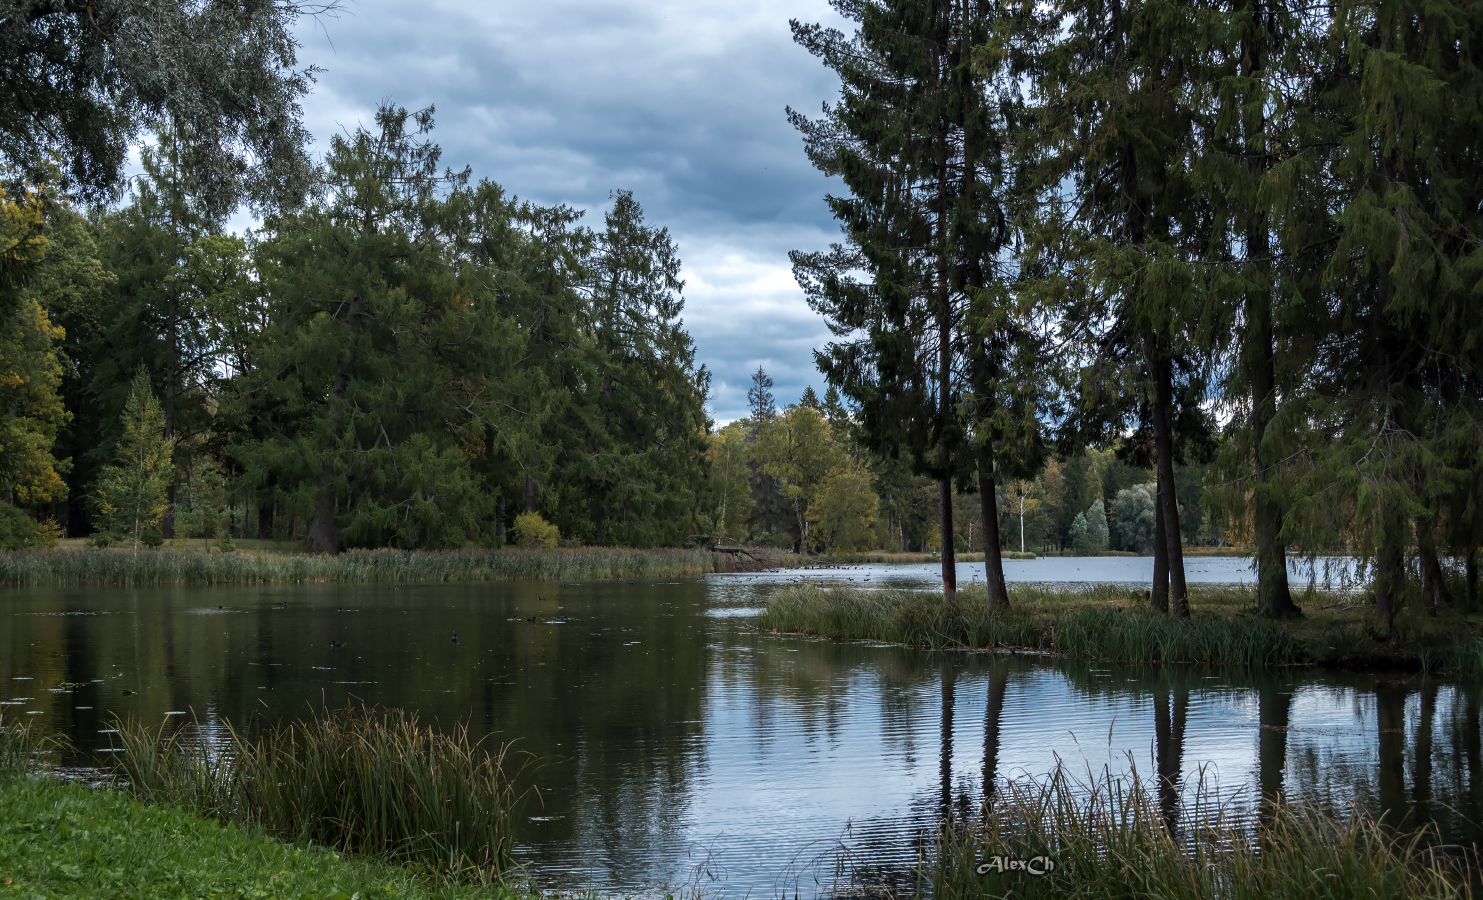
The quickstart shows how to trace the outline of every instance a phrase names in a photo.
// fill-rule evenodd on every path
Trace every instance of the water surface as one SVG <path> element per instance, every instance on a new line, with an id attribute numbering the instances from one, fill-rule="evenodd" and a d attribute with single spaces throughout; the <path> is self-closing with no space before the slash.
<path id="1" fill-rule="evenodd" d="M 818 641 L 756 632 L 751 618 L 770 593 L 800 575 L 784 573 L 656 582 L 257 586 L 221 588 L 11 590 L 0 594 L 0 695 L 7 715 L 28 716 L 74 737 L 85 761 L 107 748 L 114 715 L 186 721 L 245 723 L 358 700 L 410 708 L 438 723 L 467 722 L 474 734 L 509 743 L 542 762 L 526 774 L 544 800 L 522 811 L 516 854 L 548 888 L 656 895 L 689 884 L 733 896 L 812 895 L 833 881 L 840 849 L 870 878 L 899 879 L 945 808 L 971 813 L 991 779 L 1041 776 L 1061 760 L 1080 772 L 1165 772 L 1189 795 L 1199 779 L 1238 807 L 1252 805 L 1259 784 L 1298 796 L 1436 821 L 1450 840 L 1475 841 L 1483 799 L 1479 686 L 1410 678 L 1285 671 L 1258 675 L 1185 667 L 1134 667 L 1052 660 L 1041 656 L 943 652 Z M 1100 578 L 1137 584 L 1146 559 L 1006 561 L 1010 579 L 1059 582 Z M 932 585 L 932 567 L 872 567 L 805 574 L 809 578 Z M 1190 580 L 1249 577 L 1249 560 L 1192 559 Z"/>

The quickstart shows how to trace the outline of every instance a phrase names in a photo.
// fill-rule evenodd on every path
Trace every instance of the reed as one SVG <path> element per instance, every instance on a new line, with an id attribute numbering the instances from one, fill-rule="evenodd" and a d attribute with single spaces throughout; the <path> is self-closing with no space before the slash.
<path id="1" fill-rule="evenodd" d="M 1198 663 L 1244 667 L 1259 667 L 1310 662 L 1312 654 L 1306 644 L 1278 626 L 1264 620 L 1252 618 L 1237 620 L 1201 616 L 1188 621 L 1141 611 L 1129 612 L 1107 608 L 1084 608 L 1071 613 L 1055 630 L 1052 649 L 1069 656 L 1153 663 Z"/>
<path id="2" fill-rule="evenodd" d="M 1196 804 L 1194 809 L 1159 802 L 1137 778 L 1105 779 L 1091 785 L 1073 782 L 1059 768 L 1044 780 L 1005 783 L 979 819 L 945 825 L 919 871 L 920 887 L 937 900 L 1068 898 L 1192 900 L 1308 900 L 1360 897 L 1441 900 L 1463 900 L 1472 896 L 1470 884 L 1477 874 L 1470 857 L 1437 845 L 1432 831 L 1401 832 L 1356 810 L 1344 815 L 1277 802 L 1266 804 L 1256 820 L 1229 815 L 1221 806 Z M 1038 875 L 993 862 L 1001 860 L 1037 860 Z"/>
<path id="3" fill-rule="evenodd" d="M 135 552 L 113 549 L 0 551 L 0 585 L 73 587 L 96 585 L 145 586 L 320 582 L 356 582 L 389 583 L 516 580 L 600 580 L 690 576 L 730 570 L 738 565 L 729 555 L 696 549 L 641 549 L 590 547 L 552 550 L 488 550 L 408 551 L 392 549 L 352 550 L 335 556 L 318 554 L 216 553 L 165 548 Z"/>
<path id="4" fill-rule="evenodd" d="M 44 767 L 50 755 L 67 747 L 65 739 L 45 732 L 38 726 L 24 720 L 5 716 L 4 709 L 0 706 L 0 773 L 11 774 L 24 774 Z"/>
<path id="5" fill-rule="evenodd" d="M 1444 662 L 1444 668 L 1462 675 L 1475 677 L 1483 674 L 1483 638 L 1475 635 L 1456 636 Z"/>
<path id="6" fill-rule="evenodd" d="M 493 751 L 470 739 L 464 725 L 444 734 L 419 724 L 415 715 L 403 711 L 365 707 L 328 712 L 267 728 L 255 739 L 225 723 L 226 741 L 212 742 L 198 729 L 149 728 L 137 722 L 119 723 L 116 765 L 134 795 L 144 802 L 172 804 L 198 815 L 258 828 L 269 835 L 296 843 L 329 846 L 348 853 L 377 855 L 422 865 L 456 877 L 496 878 L 510 867 L 513 811 L 522 803 L 507 773 L 508 747 Z"/>
<path id="7" fill-rule="evenodd" d="M 957 603 L 945 605 L 939 592 L 798 585 L 779 590 L 770 600 L 758 623 L 763 629 L 810 634 L 845 640 L 876 640 L 938 648 L 976 648 L 1011 647 L 1049 650 L 1070 656 L 1140 662 L 1207 663 L 1240 666 L 1264 666 L 1308 662 L 1313 653 L 1307 644 L 1276 625 L 1252 618 L 1199 617 L 1187 622 L 1113 604 L 1131 599 L 1127 587 L 1098 584 L 1073 590 L 1036 585 L 1014 586 L 1009 610 L 990 609 L 986 589 L 977 584 L 959 590 Z M 1240 601 L 1241 588 L 1206 588 L 1202 602 L 1219 607 Z"/>

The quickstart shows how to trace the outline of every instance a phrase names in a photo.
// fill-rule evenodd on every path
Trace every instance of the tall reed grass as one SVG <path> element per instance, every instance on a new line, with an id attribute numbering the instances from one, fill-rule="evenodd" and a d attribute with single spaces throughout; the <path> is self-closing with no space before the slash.
<path id="1" fill-rule="evenodd" d="M 1455 637 L 1449 652 L 1443 662 L 1445 668 L 1462 675 L 1475 677 L 1483 674 L 1483 637 L 1472 635 Z"/>
<path id="2" fill-rule="evenodd" d="M 145 586 L 315 582 L 370 582 L 389 583 L 533 579 L 556 580 L 592 580 L 687 576 L 729 570 L 739 564 L 726 554 L 694 549 L 638 549 L 593 547 L 550 550 L 489 550 L 407 551 L 391 549 L 353 550 L 337 555 L 218 553 L 163 548 L 135 553 L 116 549 L 0 551 L 0 585 L 69 587 L 95 585 Z"/>
<path id="3" fill-rule="evenodd" d="M 1472 856 L 1438 846 L 1432 831 L 1401 832 L 1356 810 L 1343 815 L 1276 802 L 1267 804 L 1257 819 L 1234 817 L 1215 804 L 1188 809 L 1163 805 L 1136 777 L 1077 784 L 1059 768 L 1043 781 L 1005 782 L 979 819 L 945 825 L 918 875 L 935 900 L 966 900 L 1062 898 L 1193 900 L 1336 900 L 1340 898 L 1459 900 L 1470 898 L 1477 873 Z M 1009 865 L 1013 860 L 1035 860 L 1036 875 Z"/>
<path id="4" fill-rule="evenodd" d="M 471 739 L 463 725 L 445 734 L 419 724 L 415 715 L 400 710 L 363 708 L 321 713 L 310 718 L 270 727 L 255 739 L 225 724 L 226 741 L 212 742 L 198 729 L 149 728 L 136 721 L 119 723 L 116 765 L 134 795 L 145 802 L 173 804 L 196 814 L 255 827 L 283 840 L 329 846 L 348 853 L 374 854 L 423 865 L 454 876 L 494 877 L 511 866 L 512 816 L 524 797 L 517 796 L 506 768 L 511 759 L 506 747 L 494 751 Z"/>
<path id="5" fill-rule="evenodd" d="M 48 734 L 38 726 L 24 720 L 5 716 L 3 708 L 0 708 L 0 774 L 22 774 L 34 771 L 44 765 L 48 756 L 67 747 L 66 741 L 62 738 Z"/>
<path id="6" fill-rule="evenodd" d="M 1057 589 L 1040 586 L 1015 586 L 1008 611 L 990 608 L 986 591 L 981 585 L 960 589 L 957 603 L 945 606 L 939 592 L 800 585 L 786 588 L 773 595 L 758 622 L 762 628 L 842 639 L 877 640 L 938 648 L 977 648 L 1010 647 L 1043 649 L 1071 656 L 1154 663 L 1167 662 L 1262 666 L 1309 662 L 1311 649 L 1287 631 L 1263 620 L 1200 617 L 1188 622 L 1133 609 L 1109 606 L 1108 601 L 1130 599 L 1127 587 L 1099 585 L 1083 589 Z"/>

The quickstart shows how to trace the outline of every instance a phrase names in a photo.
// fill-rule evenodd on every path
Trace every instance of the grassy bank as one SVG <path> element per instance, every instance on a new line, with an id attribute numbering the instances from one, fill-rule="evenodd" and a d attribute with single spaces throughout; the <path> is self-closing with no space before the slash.
<path id="1" fill-rule="evenodd" d="M 1396 900 L 1463 900 L 1472 896 L 1471 854 L 1436 847 L 1431 833 L 1399 833 L 1365 815 L 1346 810 L 1342 816 L 1278 803 L 1268 806 L 1258 822 L 1229 819 L 1217 808 L 1190 810 L 1163 804 L 1137 781 L 1114 780 L 1092 785 L 1074 784 L 1060 771 L 1041 782 L 1006 783 L 983 818 L 944 829 L 919 878 L 935 900 L 966 900 L 1062 898 L 1193 900 L 1306 900 L 1310 898 L 1392 898 Z M 1012 860 L 1033 861 L 1039 875 L 1011 868 Z"/>
<path id="2" fill-rule="evenodd" d="M 308 900 L 467 900 L 513 897 L 507 889 L 453 884 L 409 867 L 399 867 L 367 858 L 348 858 L 334 851 L 287 844 L 238 826 L 222 824 L 171 806 L 147 805 L 113 789 L 96 790 L 13 773 L 0 775 L 0 898 L 167 900 L 206 898 L 290 898 Z"/>
<path id="3" fill-rule="evenodd" d="M 419 724 L 415 715 L 399 710 L 355 708 L 321 713 L 309 719 L 268 727 L 257 737 L 248 737 L 227 723 L 223 726 L 230 750 L 198 740 L 196 729 L 181 729 L 169 734 L 134 723 L 119 723 L 120 752 L 114 754 L 120 773 L 138 800 L 175 806 L 223 822 L 248 826 L 293 843 L 326 846 L 348 853 L 369 854 L 419 865 L 454 877 L 497 878 L 511 868 L 512 816 L 524 798 L 516 796 L 506 771 L 506 752 L 469 739 L 465 726 L 444 734 Z"/>
<path id="4" fill-rule="evenodd" d="M 1076 657 L 1155 663 L 1197 663 L 1240 666 L 1307 665 L 1443 669 L 1464 674 L 1483 674 L 1483 617 L 1446 614 L 1436 619 L 1404 612 L 1387 640 L 1375 638 L 1363 604 L 1354 595 L 1315 593 L 1303 599 L 1308 615 L 1295 621 L 1273 622 L 1252 615 L 1256 594 L 1247 586 L 1191 585 L 1193 616 L 1188 622 L 1147 612 L 1143 594 L 1117 585 L 1097 585 L 1075 590 L 1013 584 L 1009 611 L 992 610 L 982 585 L 959 589 L 959 603 L 945 607 L 940 592 L 799 585 L 775 593 L 758 622 L 761 628 L 845 640 L 874 640 L 936 648 L 1023 648 L 1045 650 Z"/>
<path id="5" fill-rule="evenodd" d="M 0 897 L 253 898 L 510 898 L 517 894 L 506 886 L 514 796 L 502 768 L 503 754 L 490 757 L 462 731 L 440 736 L 401 711 L 346 710 L 266 730 L 258 739 L 246 739 L 227 726 L 230 749 L 188 740 L 190 729 L 172 735 L 130 724 L 119 728 L 118 786 L 91 790 L 38 777 L 61 742 L 26 724 L 0 716 Z"/>
<path id="6" fill-rule="evenodd" d="M 297 553 L 204 552 L 199 549 L 176 550 L 169 547 L 137 551 L 122 549 L 41 550 L 0 552 L 0 585 L 69 587 L 97 585 L 147 586 L 319 582 L 367 582 L 392 583 L 534 579 L 579 581 L 678 577 L 775 564 L 770 555 L 757 562 L 703 550 L 673 549 L 576 548 L 551 550 L 479 549 L 437 551 L 353 550 L 337 555 Z"/>

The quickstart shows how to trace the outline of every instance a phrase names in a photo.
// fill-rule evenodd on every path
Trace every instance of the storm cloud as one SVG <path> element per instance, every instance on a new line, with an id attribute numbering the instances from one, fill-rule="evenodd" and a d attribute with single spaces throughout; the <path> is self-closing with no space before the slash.
<path id="1" fill-rule="evenodd" d="M 750 374 L 761 364 L 774 377 L 779 403 L 794 401 L 808 384 L 823 385 L 811 353 L 830 338 L 822 320 L 808 308 L 788 266 L 788 249 L 824 249 L 839 233 L 822 200 L 831 184 L 807 163 L 799 136 L 785 120 L 784 106 L 813 110 L 837 94 L 837 80 L 820 63 L 791 41 L 788 20 L 839 22 L 822 0 L 757 0 L 486 3 L 354 1 L 337 16 L 301 23 L 302 59 L 325 69 L 305 105 L 306 123 L 319 141 L 370 122 L 379 103 L 436 108 L 436 139 L 450 167 L 472 166 L 475 178 L 489 178 L 526 200 L 587 210 L 586 225 L 599 227 L 611 190 L 632 189 L 652 224 L 668 226 L 680 249 L 687 285 L 684 321 L 697 342 L 698 358 L 713 372 L 711 415 L 722 422 L 744 415 Z"/>

